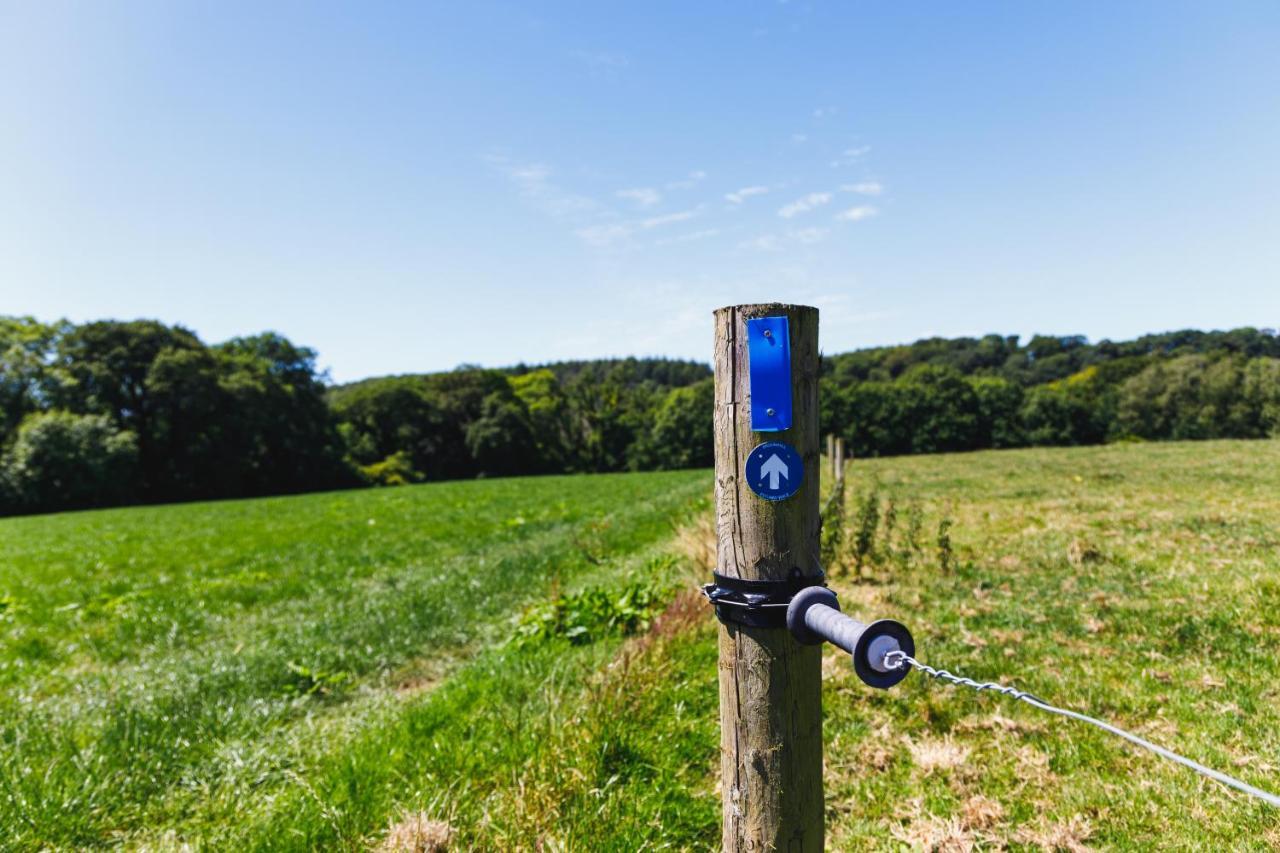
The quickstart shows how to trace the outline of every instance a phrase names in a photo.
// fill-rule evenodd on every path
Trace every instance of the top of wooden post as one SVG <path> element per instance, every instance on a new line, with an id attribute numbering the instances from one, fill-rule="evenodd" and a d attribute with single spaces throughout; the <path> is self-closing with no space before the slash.
<path id="1" fill-rule="evenodd" d="M 722 307 L 715 311 L 715 426 L 716 498 L 719 538 L 718 571 L 726 576 L 762 580 L 784 580 L 798 573 L 809 578 L 820 573 L 818 491 L 820 472 L 820 441 L 818 431 L 818 308 L 781 303 L 754 303 Z M 745 332 L 746 320 L 767 316 L 787 316 L 791 350 L 793 427 L 779 432 L 753 432 L 750 421 L 749 357 Z M 742 476 L 746 460 L 753 448 L 766 441 L 781 441 L 792 445 L 804 462 L 802 487 L 792 498 L 768 502 L 752 492 Z"/>

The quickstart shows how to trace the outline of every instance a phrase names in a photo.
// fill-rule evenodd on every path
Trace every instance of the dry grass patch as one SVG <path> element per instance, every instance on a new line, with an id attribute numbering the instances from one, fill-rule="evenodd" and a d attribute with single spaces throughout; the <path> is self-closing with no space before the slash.
<path id="1" fill-rule="evenodd" d="M 915 849 L 935 853 L 968 853 L 976 848 L 978 840 L 973 833 L 959 817 L 944 818 L 932 815 L 928 815 L 913 820 L 907 824 L 894 827 L 891 831 L 893 837 Z"/>
<path id="2" fill-rule="evenodd" d="M 423 812 L 407 813 L 398 821 L 390 825 L 385 836 L 373 849 L 379 853 L 443 853 L 448 850 L 455 831 L 448 822 L 435 819 Z"/>
<path id="3" fill-rule="evenodd" d="M 883 725 L 862 741 L 859 749 L 856 767 L 860 769 L 871 768 L 877 771 L 883 771 L 892 763 L 898 752 L 896 747 L 890 736 L 891 732 L 889 726 Z"/>
<path id="4" fill-rule="evenodd" d="M 967 826 L 977 829 L 990 829 L 997 825 L 1003 818 L 1005 813 L 1003 808 L 999 802 L 989 797 L 980 794 L 969 798 L 962 807 L 962 819 Z"/>
<path id="5" fill-rule="evenodd" d="M 1093 829 L 1087 818 L 1077 814 L 1065 820 L 1044 823 L 1036 827 L 1024 827 L 1016 833 L 1015 839 L 1021 843 L 1032 844 L 1042 850 L 1051 851 L 1067 851 L 1067 853 L 1085 853 L 1093 849 L 1084 843 L 1093 835 Z"/>
<path id="6" fill-rule="evenodd" d="M 695 518 L 677 529 L 675 539 L 675 549 L 695 567 L 709 571 L 716 566 L 717 556 L 718 538 L 715 519 L 711 513 L 701 513 Z"/>
<path id="7" fill-rule="evenodd" d="M 939 739 L 926 735 L 919 740 L 905 739 L 914 762 L 923 772 L 924 776 L 929 776 L 935 771 L 947 771 L 963 765 L 970 755 L 970 748 L 955 743 L 949 735 Z"/>

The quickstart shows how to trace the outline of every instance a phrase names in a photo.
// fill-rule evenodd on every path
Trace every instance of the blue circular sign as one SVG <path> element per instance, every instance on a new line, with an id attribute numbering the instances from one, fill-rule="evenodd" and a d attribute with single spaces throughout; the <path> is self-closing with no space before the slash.
<path id="1" fill-rule="evenodd" d="M 803 479 L 803 462 L 797 451 L 789 443 L 773 441 L 761 444 L 752 450 L 746 461 L 745 474 L 748 485 L 759 496 L 767 500 L 783 500 L 791 497 L 798 491 Z"/>

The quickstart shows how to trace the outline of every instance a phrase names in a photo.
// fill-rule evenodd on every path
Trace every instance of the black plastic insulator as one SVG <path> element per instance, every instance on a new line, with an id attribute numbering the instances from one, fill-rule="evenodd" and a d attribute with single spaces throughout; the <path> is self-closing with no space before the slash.
<path id="1" fill-rule="evenodd" d="M 888 651 L 899 650 L 911 656 L 915 653 L 914 641 L 906 627 L 897 621 L 886 619 L 864 624 L 841 613 L 836 595 L 826 588 L 812 587 L 801 591 L 794 596 L 787 610 L 787 626 L 798 641 L 807 644 L 817 644 L 828 641 L 852 655 L 855 672 L 864 683 L 877 688 L 888 688 L 900 682 L 910 670 L 906 665 L 887 670 L 884 666 L 884 656 Z"/>

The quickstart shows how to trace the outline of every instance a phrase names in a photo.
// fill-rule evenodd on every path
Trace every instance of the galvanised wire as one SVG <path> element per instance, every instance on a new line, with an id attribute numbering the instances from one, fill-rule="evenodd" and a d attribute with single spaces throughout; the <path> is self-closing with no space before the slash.
<path id="1" fill-rule="evenodd" d="M 993 691 L 1024 702 L 1041 710 L 1089 724 L 1108 732 L 1225 785 L 1259 799 L 1275 807 L 1280 807 L 1280 797 L 1189 759 L 1108 723 L 1080 713 L 1052 705 L 1028 692 L 992 682 L 980 682 L 926 665 L 901 651 L 896 650 L 887 653 L 884 658 L 884 665 L 891 670 L 905 665 L 921 671 L 932 678 L 981 691 Z"/>

